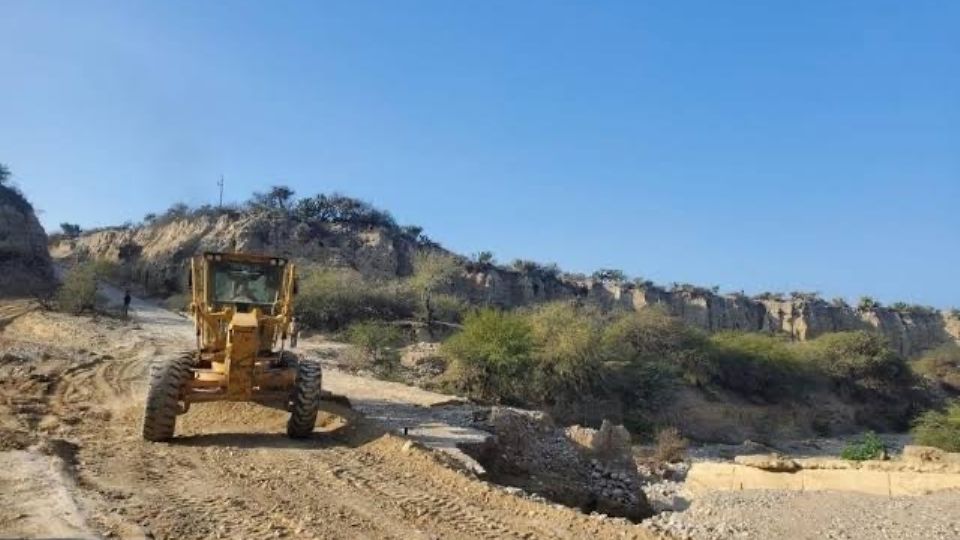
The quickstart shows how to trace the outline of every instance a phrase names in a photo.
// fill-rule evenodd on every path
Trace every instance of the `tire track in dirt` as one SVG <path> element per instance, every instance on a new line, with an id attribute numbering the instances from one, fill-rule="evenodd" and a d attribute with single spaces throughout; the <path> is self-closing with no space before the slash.
<path id="1" fill-rule="evenodd" d="M 17 330 L 20 338 L 48 342 L 56 338 L 60 346 L 96 352 L 64 366 L 42 391 L 47 411 L 62 420 L 55 436 L 71 440 L 71 492 L 89 527 L 99 534 L 124 537 L 185 538 L 253 538 L 276 537 L 317 538 L 521 538 L 650 537 L 646 530 L 628 523 L 591 519 L 576 512 L 522 499 L 448 468 L 428 450 L 404 446 L 404 440 L 384 433 L 378 425 L 359 417 L 317 428 L 320 432 L 304 442 L 287 439 L 284 430 L 288 413 L 250 404 L 217 403 L 196 405 L 178 420 L 178 436 L 170 443 L 146 443 L 138 435 L 145 379 L 152 358 L 181 351 L 191 334 L 183 319 L 164 313 L 135 313 L 136 324 L 52 316 L 48 327 L 43 315 L 34 317 Z M 17 531 L 0 526 L 0 535 Z"/>

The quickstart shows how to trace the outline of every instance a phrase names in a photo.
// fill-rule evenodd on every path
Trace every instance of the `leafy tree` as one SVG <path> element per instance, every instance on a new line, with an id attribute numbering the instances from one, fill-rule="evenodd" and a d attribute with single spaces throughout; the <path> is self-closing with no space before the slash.
<path id="1" fill-rule="evenodd" d="M 626 281 L 627 277 L 623 271 L 618 269 L 609 269 L 603 268 L 593 272 L 592 277 L 594 280 L 617 283 Z"/>
<path id="2" fill-rule="evenodd" d="M 271 186 L 269 191 L 265 193 L 257 192 L 253 194 L 249 203 L 253 208 L 287 211 L 290 201 L 295 193 L 289 186 L 279 185 Z"/>
<path id="3" fill-rule="evenodd" d="M 74 238 L 78 237 L 81 233 L 81 228 L 79 225 L 66 222 L 60 224 L 61 229 L 64 235 L 69 238 Z"/>
<path id="4" fill-rule="evenodd" d="M 495 264 L 495 260 L 494 255 L 491 251 L 481 251 L 474 256 L 475 262 L 480 265 L 487 266 Z"/>
<path id="5" fill-rule="evenodd" d="M 413 239 L 418 239 L 423 232 L 423 228 L 419 226 L 413 225 L 406 225 L 401 228 L 401 233 Z"/>
<path id="6" fill-rule="evenodd" d="M 172 205 L 168 208 L 163 217 L 166 219 L 180 219 L 188 216 L 190 212 L 190 207 L 186 204 L 182 202 L 179 202 Z"/>
<path id="7" fill-rule="evenodd" d="M 860 297 L 858 304 L 858 310 L 862 312 L 868 312 L 873 311 L 880 308 L 881 304 L 877 301 L 871 297 L 867 296 Z"/>
<path id="8" fill-rule="evenodd" d="M 0 162 L 0 186 L 5 185 L 9 180 L 12 174 L 9 168 L 4 164 Z"/>
<path id="9" fill-rule="evenodd" d="M 276 206 L 282 209 L 286 209 L 291 199 L 296 192 L 287 186 L 281 185 L 276 186 L 272 186 L 268 195 L 271 200 L 275 201 Z"/>
<path id="10" fill-rule="evenodd" d="M 409 283 L 413 290 L 417 292 L 420 298 L 423 319 L 429 325 L 435 318 L 434 296 L 447 290 L 452 286 L 458 276 L 463 272 L 463 268 L 456 258 L 448 254 L 432 250 L 421 250 L 416 255 L 414 261 L 414 274 L 409 279 Z"/>

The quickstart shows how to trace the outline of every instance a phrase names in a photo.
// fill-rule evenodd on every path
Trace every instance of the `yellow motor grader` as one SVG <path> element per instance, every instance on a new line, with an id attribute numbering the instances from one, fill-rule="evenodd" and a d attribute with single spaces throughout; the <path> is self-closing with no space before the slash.
<path id="1" fill-rule="evenodd" d="M 291 411 L 286 431 L 290 437 L 305 438 L 312 433 L 321 399 L 321 369 L 319 364 L 285 350 L 285 345 L 296 346 L 297 333 L 293 312 L 293 301 L 296 290 L 295 266 L 284 258 L 246 254 L 207 252 L 192 258 L 189 283 L 192 297 L 190 311 L 196 327 L 197 349 L 178 356 L 160 359 L 152 364 L 142 428 L 142 438 L 152 441 L 166 440 L 174 435 L 176 416 L 187 412 L 192 403 L 218 401 L 250 401 Z"/>

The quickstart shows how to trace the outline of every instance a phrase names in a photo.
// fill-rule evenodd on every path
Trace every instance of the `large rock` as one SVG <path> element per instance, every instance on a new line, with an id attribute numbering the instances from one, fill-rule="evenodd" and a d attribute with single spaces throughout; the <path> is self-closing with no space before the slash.
<path id="1" fill-rule="evenodd" d="M 26 297 L 49 292 L 54 284 L 54 276 L 50 257 L 47 248 L 47 236 L 36 216 L 32 207 L 18 191 L 8 187 L 0 186 L 0 296 Z"/>

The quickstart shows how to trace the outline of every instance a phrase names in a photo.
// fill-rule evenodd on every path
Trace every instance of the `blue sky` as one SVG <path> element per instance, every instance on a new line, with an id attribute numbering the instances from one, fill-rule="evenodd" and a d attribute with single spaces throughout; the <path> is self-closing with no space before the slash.
<path id="1" fill-rule="evenodd" d="M 218 176 L 226 175 L 226 200 L 244 200 L 252 190 L 283 182 L 304 195 L 338 190 L 391 210 L 400 222 L 422 224 L 430 236 L 461 253 L 492 250 L 502 262 L 521 256 L 581 272 L 610 266 L 660 282 L 690 282 L 732 290 L 817 290 L 825 294 L 960 307 L 960 2 L 909 1 L 409 2 L 58 2 L 0 0 L 0 161 L 8 165 L 50 230 L 66 219 L 86 227 L 136 220 L 179 201 L 197 204 L 216 201 Z"/>

